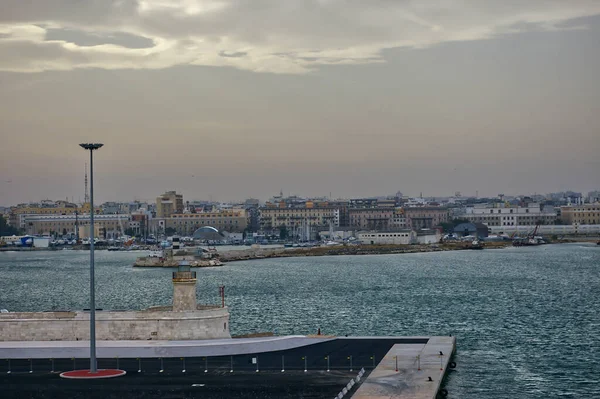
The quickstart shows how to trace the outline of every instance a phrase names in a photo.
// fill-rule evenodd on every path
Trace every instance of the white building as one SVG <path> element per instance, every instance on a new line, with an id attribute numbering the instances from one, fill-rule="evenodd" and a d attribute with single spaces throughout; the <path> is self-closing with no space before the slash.
<path id="1" fill-rule="evenodd" d="M 359 232 L 357 236 L 358 240 L 364 244 L 377 245 L 406 245 L 416 243 L 417 239 L 417 235 L 416 232 L 408 230 L 398 230 L 400 231 L 382 232 Z"/>
<path id="2" fill-rule="evenodd" d="M 540 222 L 545 225 L 554 224 L 557 218 L 557 214 L 554 208 L 547 209 L 538 204 L 530 204 L 526 207 L 507 206 L 504 204 L 494 204 L 494 206 L 485 204 L 485 205 L 470 207 L 465 210 L 464 218 L 472 222 L 479 222 L 491 226 L 534 226 Z"/>

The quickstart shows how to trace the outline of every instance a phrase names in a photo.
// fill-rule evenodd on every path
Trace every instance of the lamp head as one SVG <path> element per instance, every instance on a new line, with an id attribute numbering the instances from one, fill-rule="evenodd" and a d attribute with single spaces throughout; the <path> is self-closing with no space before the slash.
<path id="1" fill-rule="evenodd" d="M 100 143 L 83 143 L 79 145 L 86 150 L 96 150 L 102 147 L 104 145 Z"/>

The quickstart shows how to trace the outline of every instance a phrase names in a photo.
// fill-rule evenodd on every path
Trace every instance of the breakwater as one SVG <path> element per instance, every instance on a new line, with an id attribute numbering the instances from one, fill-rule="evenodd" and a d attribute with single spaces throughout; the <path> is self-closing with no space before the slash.
<path id="1" fill-rule="evenodd" d="M 445 243 L 443 244 L 403 245 L 346 245 L 319 247 L 297 248 L 270 248 L 266 249 L 258 248 L 253 248 L 245 250 L 229 251 L 219 253 L 219 259 L 224 262 L 230 262 L 256 259 L 317 256 L 356 255 L 375 255 L 428 252 L 436 252 L 462 250 L 468 250 L 472 249 L 470 243 Z M 511 242 L 505 241 L 503 242 L 493 242 L 485 243 L 485 249 L 497 249 L 512 246 Z"/>

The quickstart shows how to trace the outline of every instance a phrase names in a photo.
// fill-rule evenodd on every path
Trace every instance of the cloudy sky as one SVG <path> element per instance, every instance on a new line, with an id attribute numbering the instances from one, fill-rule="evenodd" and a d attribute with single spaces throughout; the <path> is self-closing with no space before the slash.
<path id="1" fill-rule="evenodd" d="M 286 194 L 349 196 L 381 195 L 401 191 L 410 195 L 495 194 L 539 193 L 569 189 L 584 191 L 600 188 L 600 1 L 592 0 L 41 0 L 1 0 L 0 9 L 0 206 L 43 199 L 84 198 L 83 177 L 87 156 L 77 143 L 94 140 L 106 144 L 96 155 L 96 200 L 153 199 L 164 190 L 178 190 L 188 199 L 230 200 L 252 196 L 265 199 L 282 189 Z"/>

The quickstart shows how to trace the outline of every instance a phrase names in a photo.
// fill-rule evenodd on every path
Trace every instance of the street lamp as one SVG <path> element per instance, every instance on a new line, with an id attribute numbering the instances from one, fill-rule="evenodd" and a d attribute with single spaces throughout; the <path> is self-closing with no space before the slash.
<path id="1" fill-rule="evenodd" d="M 79 145 L 86 150 L 90 150 L 90 233 L 91 237 L 90 238 L 90 373 L 97 373 L 96 347 L 95 326 L 95 284 L 94 261 L 94 196 L 93 163 L 93 151 L 97 150 L 103 146 L 103 144 L 97 143 L 83 143 Z"/>
<path id="2" fill-rule="evenodd" d="M 84 149 L 90 151 L 90 236 L 90 328 L 90 370 L 74 370 L 61 373 L 59 377 L 71 379 L 92 379 L 118 377 L 126 374 L 125 370 L 111 369 L 97 370 L 96 347 L 95 320 L 95 286 L 94 263 L 94 214 L 95 212 L 93 198 L 93 151 L 101 148 L 104 144 L 96 143 L 83 143 L 79 145 Z"/>

